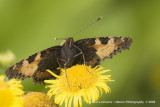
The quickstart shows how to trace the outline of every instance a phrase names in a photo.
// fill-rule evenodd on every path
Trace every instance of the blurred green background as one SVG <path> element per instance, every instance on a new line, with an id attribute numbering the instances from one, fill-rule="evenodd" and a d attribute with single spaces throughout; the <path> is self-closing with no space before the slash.
<path id="1" fill-rule="evenodd" d="M 156 104 L 113 104 L 99 103 L 89 105 L 84 103 L 83 102 L 83 106 L 94 106 L 92 107 L 101 106 L 105 106 L 114 107 L 121 106 L 126 107 L 131 106 L 153 106 L 157 107 L 160 103 L 159 104 L 160 98 L 160 0 L 81 0 L 77 1 L 73 0 L 6 0 L 0 0 L 0 53 L 9 49 L 15 54 L 17 62 L 37 52 L 56 45 L 60 44 L 61 40 L 57 41 L 53 40 L 54 37 L 61 38 L 66 38 L 72 35 L 84 27 L 88 24 L 95 20 L 100 16 L 103 16 L 103 19 L 86 30 L 79 34 L 74 37 L 74 41 L 75 40 L 86 38 L 96 37 L 117 36 L 125 36 L 129 37 L 133 39 L 133 43 L 131 46 L 129 51 L 124 51 L 120 54 L 113 57 L 113 59 L 106 60 L 101 63 L 104 68 L 113 70 L 111 71 L 112 79 L 116 81 L 108 84 L 112 91 L 108 95 L 103 94 L 99 101 L 140 101 L 138 100 L 147 101 L 156 101 Z M 45 90 L 43 85 L 34 85 L 31 79 L 23 81 L 24 89 L 26 91 L 43 91 Z M 0 74 L 4 74 L 5 67 L 0 67 Z"/>

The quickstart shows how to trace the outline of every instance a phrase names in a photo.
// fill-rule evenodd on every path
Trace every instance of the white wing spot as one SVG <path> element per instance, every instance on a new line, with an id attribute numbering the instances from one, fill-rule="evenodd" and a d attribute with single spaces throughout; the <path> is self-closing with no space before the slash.
<path id="1" fill-rule="evenodd" d="M 23 61 L 23 65 L 21 66 L 25 66 L 29 64 L 29 63 L 26 59 Z"/>

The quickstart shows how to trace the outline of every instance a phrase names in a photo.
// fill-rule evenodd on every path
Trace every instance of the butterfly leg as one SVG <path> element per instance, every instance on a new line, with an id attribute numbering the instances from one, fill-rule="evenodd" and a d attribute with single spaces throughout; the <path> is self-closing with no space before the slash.
<path id="1" fill-rule="evenodd" d="M 81 49 L 75 45 L 74 46 L 81 52 L 73 57 L 75 57 L 79 55 L 82 55 L 85 67 L 88 72 L 92 74 L 93 73 L 89 71 L 85 63 L 86 62 L 85 59 L 84 55 Z"/>
<path id="2" fill-rule="evenodd" d="M 60 73 L 61 71 L 61 67 L 59 61 L 59 60 L 65 62 L 64 65 L 65 72 L 67 81 L 69 87 L 70 89 L 70 86 L 68 80 L 66 67 L 67 63 L 71 60 L 69 58 L 68 61 L 58 58 L 57 57 L 57 61 L 60 68 Z"/>
<path id="3" fill-rule="evenodd" d="M 57 62 L 60 68 L 60 73 L 61 71 L 61 66 L 59 61 L 67 62 L 65 60 L 58 58 L 57 57 Z"/>
<path id="4" fill-rule="evenodd" d="M 67 63 L 65 63 L 64 66 L 66 77 L 69 88 L 70 88 L 70 86 L 68 80 L 66 67 Z"/>
<path id="5" fill-rule="evenodd" d="M 84 62 L 85 67 L 88 72 L 92 74 L 93 73 L 89 71 L 85 63 L 85 58 L 83 53 L 82 51 L 82 55 Z"/>
<path id="6" fill-rule="evenodd" d="M 58 58 L 57 57 L 57 61 L 60 68 L 60 72 L 61 71 L 61 67 L 59 61 L 59 60 L 65 62 L 64 65 L 64 66 L 65 71 L 67 82 L 70 89 L 70 86 L 68 80 L 67 73 L 66 66 L 70 59 L 68 59 L 67 63 L 65 60 Z"/>
<path id="7" fill-rule="evenodd" d="M 57 61 L 60 68 L 60 74 L 62 70 L 61 71 L 61 67 L 58 59 L 57 57 Z"/>

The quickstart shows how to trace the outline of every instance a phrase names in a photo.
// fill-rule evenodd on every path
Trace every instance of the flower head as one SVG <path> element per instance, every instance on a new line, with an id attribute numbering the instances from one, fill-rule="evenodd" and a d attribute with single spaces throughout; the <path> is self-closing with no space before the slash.
<path id="1" fill-rule="evenodd" d="M 101 96 L 104 89 L 105 93 L 106 93 L 110 92 L 110 88 L 108 87 L 106 83 L 109 81 L 112 81 L 110 75 L 104 75 L 104 73 L 111 71 L 109 70 L 105 70 L 100 66 L 93 68 L 91 66 L 79 65 L 75 65 L 77 66 L 72 66 L 72 67 L 67 69 L 67 79 L 66 76 L 65 71 L 63 68 L 60 76 L 55 75 L 54 73 L 48 70 L 52 75 L 57 77 L 57 79 L 55 80 L 46 80 L 43 82 L 48 83 L 52 84 L 47 86 L 45 86 L 50 88 L 49 92 L 48 90 L 48 94 L 51 98 L 51 96 L 55 95 L 54 99 L 56 104 L 58 104 L 61 106 L 64 102 L 66 107 L 68 106 L 71 107 L 72 102 L 73 100 L 73 104 L 75 107 L 82 106 L 82 100 L 83 98 L 85 102 L 89 104 L 92 102 L 95 102 L 100 96 L 101 93 Z M 68 78 L 68 83 L 67 81 Z M 86 68 L 87 66 L 87 70 Z"/>
<path id="2" fill-rule="evenodd" d="M 4 76 L 0 76 L 0 106 L 3 107 L 23 107 L 23 101 L 20 96 L 21 95 L 25 92 L 22 91 L 23 86 L 21 85 L 21 81 L 16 81 L 18 80 L 13 79 L 7 82 L 4 81 L 5 77 Z"/>
<path id="3" fill-rule="evenodd" d="M 24 103 L 24 107 L 57 107 L 59 106 L 55 104 L 54 101 L 45 94 L 40 92 L 29 92 L 31 93 L 27 93 L 27 94 L 23 96 Z"/>

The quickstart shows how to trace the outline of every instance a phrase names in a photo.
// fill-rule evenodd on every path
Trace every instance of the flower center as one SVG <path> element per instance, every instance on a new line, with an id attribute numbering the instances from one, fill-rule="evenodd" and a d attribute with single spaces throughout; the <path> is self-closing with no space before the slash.
<path id="1" fill-rule="evenodd" d="M 86 67 L 83 65 L 77 65 L 75 66 L 71 67 L 73 68 L 68 68 L 67 71 L 67 77 L 66 79 L 66 75 L 64 72 L 62 75 L 59 79 L 60 79 L 62 89 L 65 89 L 67 91 L 77 91 L 81 89 L 84 89 L 90 87 L 97 81 L 97 77 L 96 70 L 90 67 L 87 67 L 87 70 Z M 67 83 L 67 79 L 68 77 L 68 81 Z"/>

